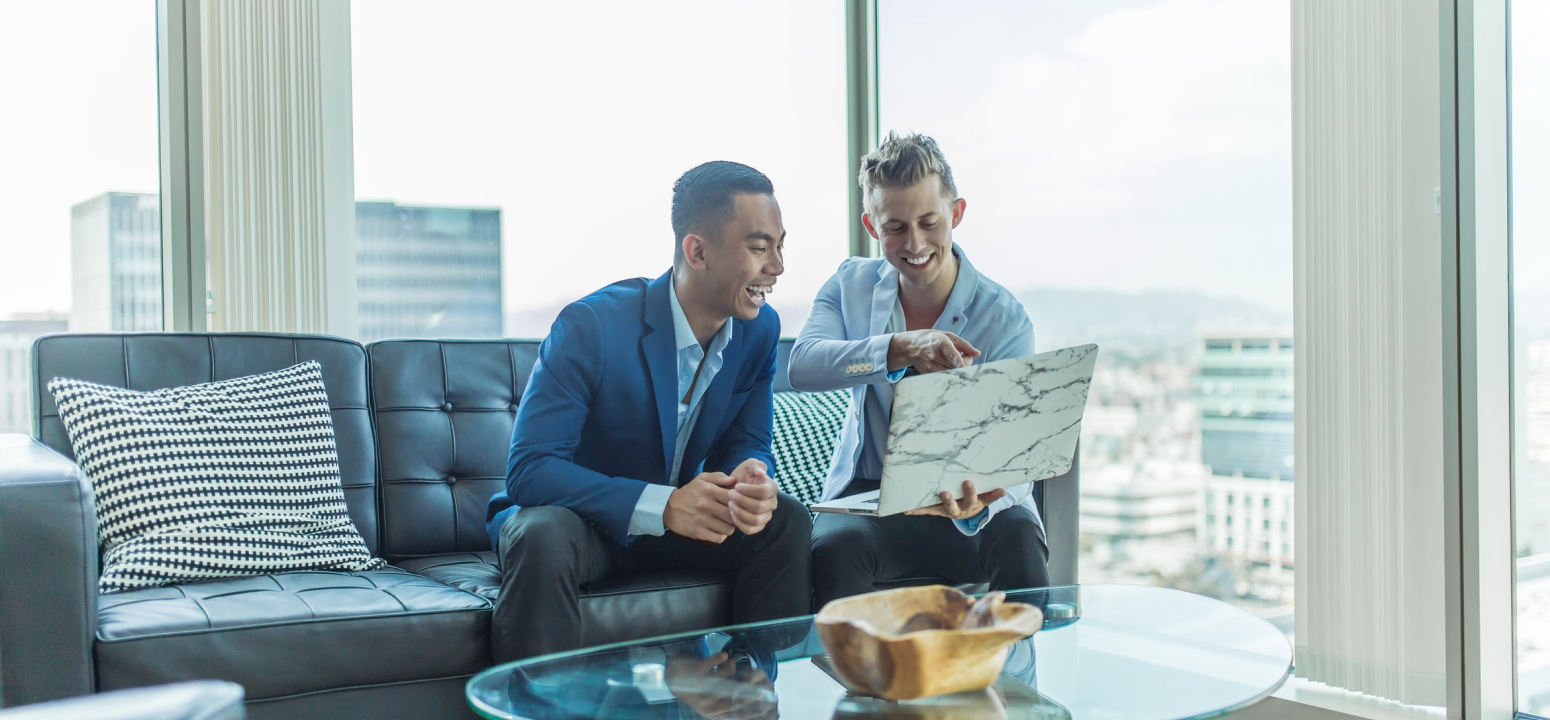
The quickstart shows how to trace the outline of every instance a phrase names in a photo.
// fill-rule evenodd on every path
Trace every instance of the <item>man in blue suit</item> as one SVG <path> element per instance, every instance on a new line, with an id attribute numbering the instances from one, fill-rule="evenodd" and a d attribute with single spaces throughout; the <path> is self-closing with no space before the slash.
<path id="1" fill-rule="evenodd" d="M 733 575 L 732 622 L 741 623 L 807 614 L 810 606 L 810 518 L 802 504 L 775 489 L 772 451 L 773 386 L 779 319 L 764 300 L 783 271 L 783 221 L 768 178 L 752 168 L 732 162 L 711 162 L 687 171 L 673 187 L 672 225 L 677 242 L 673 269 L 655 280 L 633 279 L 611 284 L 564 308 L 542 344 L 515 422 L 505 491 L 490 498 L 488 524 L 504 574 L 492 621 L 494 660 L 501 662 L 581 647 L 583 632 L 578 599 L 582 585 L 610 575 L 699 568 Z"/>

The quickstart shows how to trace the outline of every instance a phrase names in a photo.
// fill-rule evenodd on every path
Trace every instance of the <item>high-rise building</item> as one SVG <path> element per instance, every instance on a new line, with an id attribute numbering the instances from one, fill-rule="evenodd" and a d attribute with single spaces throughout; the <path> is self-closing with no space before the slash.
<path id="1" fill-rule="evenodd" d="M 158 196 L 153 194 L 108 192 L 75 205 L 71 209 L 72 304 L 68 329 L 77 332 L 161 330 L 162 326 L 161 245 Z"/>
<path id="2" fill-rule="evenodd" d="M 1515 384 L 1515 421 L 1521 429 L 1520 441 L 1514 443 L 1514 485 L 1516 501 L 1516 523 L 1514 530 L 1518 557 L 1550 554 L 1550 339 L 1541 338 L 1518 345 L 1519 361 L 1524 382 Z"/>
<path id="3" fill-rule="evenodd" d="M 499 337 L 502 333 L 501 212 L 497 209 L 409 206 L 388 202 L 357 202 L 356 211 L 358 314 L 358 339 L 364 342 L 393 337 Z"/>
<path id="4" fill-rule="evenodd" d="M 1206 336 L 1195 383 L 1201 415 L 1201 456 L 1207 472 L 1197 518 L 1198 538 L 1210 548 L 1275 568 L 1293 566 L 1293 483 L 1294 479 L 1293 348 L 1291 332 L 1270 332 Z"/>
<path id="5" fill-rule="evenodd" d="M 1116 463 L 1081 472 L 1080 529 L 1083 534 L 1110 544 L 1157 538 L 1193 536 L 1196 527 L 1197 497 L 1201 481 L 1199 464 L 1157 459 L 1149 459 L 1139 463 Z"/>
<path id="6" fill-rule="evenodd" d="M 0 321 L 0 433 L 19 433 L 26 434 L 31 432 L 31 392 L 30 351 L 32 343 L 37 337 L 51 333 L 67 331 L 66 315 L 62 313 L 30 313 L 13 315 L 12 319 Z"/>

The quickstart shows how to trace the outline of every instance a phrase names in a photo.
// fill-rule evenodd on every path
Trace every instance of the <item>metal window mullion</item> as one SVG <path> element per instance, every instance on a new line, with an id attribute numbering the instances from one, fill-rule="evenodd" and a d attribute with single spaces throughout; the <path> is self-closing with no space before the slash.
<path id="1" fill-rule="evenodd" d="M 852 256 L 870 257 L 875 255 L 874 242 L 862 224 L 861 216 L 864 211 L 863 199 L 858 183 L 861 157 L 876 147 L 880 134 L 879 126 L 878 63 L 878 0 L 846 0 L 847 58 L 847 182 L 849 201 L 849 251 Z"/>
<path id="2" fill-rule="evenodd" d="M 1443 266 L 1445 422 L 1445 526 L 1449 718 L 1491 720 L 1514 717 L 1516 701 L 1513 503 L 1511 456 L 1511 396 L 1510 249 L 1508 209 L 1507 78 L 1506 0 L 1452 0 L 1442 3 L 1442 52 Z"/>
<path id="3" fill-rule="evenodd" d="M 205 331 L 205 277 L 202 89 L 201 84 L 200 0 L 157 0 L 158 86 L 161 245 L 163 329 L 171 331 Z"/>

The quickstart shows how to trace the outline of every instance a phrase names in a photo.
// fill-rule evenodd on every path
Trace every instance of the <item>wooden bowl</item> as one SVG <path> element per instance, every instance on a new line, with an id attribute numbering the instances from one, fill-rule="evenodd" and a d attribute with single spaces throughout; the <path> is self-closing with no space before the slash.
<path id="1" fill-rule="evenodd" d="M 1004 603 L 1005 593 L 991 592 L 977 601 L 948 586 L 928 586 L 877 592 L 834 601 L 824 606 L 814 620 L 832 666 L 850 691 L 891 700 L 905 700 L 987 688 L 995 682 L 1006 661 L 1008 646 L 1035 633 L 1043 625 L 1043 613 L 1036 607 L 1021 603 Z"/>

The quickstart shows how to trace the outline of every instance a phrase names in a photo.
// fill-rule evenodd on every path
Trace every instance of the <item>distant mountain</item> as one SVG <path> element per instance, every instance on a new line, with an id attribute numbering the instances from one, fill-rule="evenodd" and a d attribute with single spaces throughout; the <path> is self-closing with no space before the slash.
<path id="1" fill-rule="evenodd" d="M 1291 329 L 1292 319 L 1290 311 L 1280 311 L 1241 299 L 1209 296 L 1191 292 L 1159 290 L 1125 293 L 1109 291 L 1036 288 L 1015 293 L 1033 321 L 1038 349 L 1048 350 L 1096 341 L 1108 353 L 1119 353 L 1140 359 L 1185 358 L 1197 351 L 1202 333 L 1225 333 Z"/>
<path id="2" fill-rule="evenodd" d="M 1038 349 L 1049 350 L 1096 341 L 1109 356 L 1124 355 L 1140 360 L 1170 358 L 1183 360 L 1198 350 L 1201 333 L 1283 330 L 1291 328 L 1291 312 L 1278 311 L 1241 299 L 1216 297 L 1181 291 L 1151 291 L 1124 293 L 1110 291 L 1037 288 L 1016 293 L 1033 321 Z M 504 334 L 509 337 L 543 338 L 565 302 L 523 309 L 506 313 Z M 782 335 L 793 337 L 800 331 L 809 307 L 804 303 L 782 309 Z"/>

